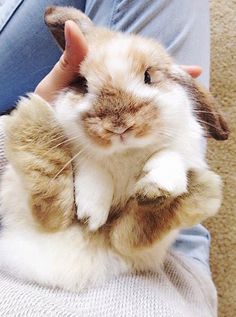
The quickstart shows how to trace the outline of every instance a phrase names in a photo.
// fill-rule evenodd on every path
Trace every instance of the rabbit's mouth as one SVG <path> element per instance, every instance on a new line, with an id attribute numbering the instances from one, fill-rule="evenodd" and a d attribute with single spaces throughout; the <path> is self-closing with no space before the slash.
<path id="1" fill-rule="evenodd" d="M 122 134 L 121 133 L 120 138 L 121 143 L 125 143 L 126 138 L 124 134 Z"/>
<path id="2" fill-rule="evenodd" d="M 129 139 L 130 139 L 131 136 L 132 138 L 132 133 L 131 129 L 124 129 L 126 130 L 119 132 L 121 133 L 114 133 L 113 131 L 111 138 L 112 143 L 118 144 L 116 143 L 125 145 L 127 144 Z"/>
<path id="3" fill-rule="evenodd" d="M 112 144 L 114 144 L 114 146 L 119 145 L 128 145 L 129 141 L 130 134 L 128 133 L 123 133 L 119 134 L 114 134 L 111 139 L 112 139 Z"/>

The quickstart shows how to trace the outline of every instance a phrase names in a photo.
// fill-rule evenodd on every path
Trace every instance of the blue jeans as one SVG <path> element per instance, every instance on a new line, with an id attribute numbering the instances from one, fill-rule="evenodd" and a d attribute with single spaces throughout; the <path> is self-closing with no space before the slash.
<path id="1" fill-rule="evenodd" d="M 60 53 L 43 22 L 43 13 L 46 6 L 54 4 L 75 6 L 85 12 L 96 24 L 127 32 L 133 32 L 159 40 L 179 64 L 196 64 L 202 66 L 204 72 L 199 80 L 208 87 L 209 77 L 209 62 L 210 58 L 209 41 L 209 14 L 208 1 L 204 0 L 89 0 L 42 0 L 38 1 L 22 0 L 3 0 L 3 5 L 0 11 L 0 114 L 12 108 L 20 95 L 33 91 L 38 82 L 47 74 L 59 58 Z M 198 225 L 193 228 L 182 231 L 173 247 L 174 251 L 181 252 L 202 264 L 204 268 L 208 269 L 209 250 L 210 240 L 208 231 L 202 226 Z"/>

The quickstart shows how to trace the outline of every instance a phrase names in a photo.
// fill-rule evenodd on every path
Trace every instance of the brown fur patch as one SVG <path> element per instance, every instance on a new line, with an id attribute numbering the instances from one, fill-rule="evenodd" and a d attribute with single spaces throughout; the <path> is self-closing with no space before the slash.
<path id="1" fill-rule="evenodd" d="M 154 202 L 149 201 L 144 204 L 143 201 L 139 204 L 138 199 L 131 199 L 128 203 L 123 211 L 122 215 L 118 220 L 111 233 L 111 239 L 113 247 L 120 253 L 124 255 L 128 255 L 141 250 L 152 246 L 156 242 L 162 239 L 164 235 L 172 229 L 172 224 L 175 219 L 179 204 L 179 202 L 176 198 L 175 200 L 167 198 L 163 200 L 161 198 L 159 204 L 156 199 Z"/>
<path id="2" fill-rule="evenodd" d="M 95 117 L 90 117 L 85 115 L 82 117 L 82 121 L 84 129 L 86 132 L 88 137 L 96 144 L 103 147 L 109 147 L 111 144 L 111 137 L 112 133 L 105 131 L 104 130 L 101 125 L 99 118 Z"/>
<path id="3" fill-rule="evenodd" d="M 29 199 L 29 204 L 36 221 L 36 225 L 39 225 L 41 229 L 49 231 L 55 231 L 66 227 L 72 223 L 75 214 L 74 203 L 74 197 L 73 174 L 72 167 L 70 162 L 71 156 L 69 145 L 64 136 L 63 131 L 57 122 L 55 121 L 53 112 L 49 105 L 40 98 L 32 94 L 29 99 L 24 98 L 19 103 L 17 107 L 7 119 L 5 125 L 6 137 L 6 141 L 5 145 L 7 158 L 11 164 L 18 172 L 21 175 L 22 181 L 27 190 Z"/>
<path id="4" fill-rule="evenodd" d="M 200 124 L 202 125 L 206 132 L 207 136 L 212 137 L 217 140 L 227 140 L 229 135 L 229 129 L 225 120 L 221 114 L 216 110 L 216 102 L 212 95 L 205 89 L 201 86 L 188 75 L 185 76 L 169 74 L 169 78 L 170 78 L 180 84 L 187 92 L 190 97 L 194 103 L 194 114 L 198 119 Z"/>
<path id="5" fill-rule="evenodd" d="M 92 110 L 84 113 L 82 117 L 82 120 L 84 128 L 89 137 L 96 143 L 103 146 L 109 146 L 111 143 L 111 139 L 112 135 L 117 134 L 118 129 L 124 129 L 126 133 L 133 133 L 134 136 L 139 137 L 146 136 L 157 123 L 158 119 L 158 110 L 154 105 L 151 100 L 144 99 L 134 96 L 130 93 L 111 87 L 107 86 L 103 88 L 94 105 L 92 105 Z"/>
<path id="6" fill-rule="evenodd" d="M 129 261 L 134 256 L 162 240 L 172 230 L 185 228 L 193 226 L 214 215 L 218 210 L 220 206 L 222 197 L 221 188 L 221 182 L 219 176 L 208 170 L 197 172 L 190 172 L 188 176 L 189 180 L 188 187 L 188 193 L 176 198 L 171 197 L 167 195 L 155 197 L 155 195 L 149 195 L 146 199 L 138 195 L 130 199 L 127 203 L 125 207 L 121 209 L 117 208 L 111 210 L 109 216 L 107 223 L 96 232 L 89 232 L 86 226 L 82 225 L 86 239 L 92 243 L 105 248 L 110 248 Z"/>
<path id="7" fill-rule="evenodd" d="M 215 214 L 220 206 L 221 202 L 221 183 L 219 177 L 212 172 L 206 170 L 198 174 L 191 172 L 189 176 L 188 193 L 176 198 L 166 196 L 159 199 L 147 200 L 147 203 L 144 203 L 143 198 L 140 203 L 139 198 L 131 198 L 118 218 L 117 215 L 111 229 L 110 234 L 111 246 L 120 254 L 130 257 L 137 252 L 150 247 L 166 236 L 171 230 L 189 227 L 201 222 L 210 216 Z"/>
<path id="8" fill-rule="evenodd" d="M 84 14 L 80 11 L 72 7 L 67 7 L 51 6 L 46 8 L 44 18 L 46 24 L 49 28 L 54 37 L 61 48 L 64 50 L 65 48 L 64 27 L 67 20 L 72 20 L 76 23 L 77 23 L 81 30 L 84 35 L 88 34 L 87 33 L 93 25 L 91 20 Z"/>

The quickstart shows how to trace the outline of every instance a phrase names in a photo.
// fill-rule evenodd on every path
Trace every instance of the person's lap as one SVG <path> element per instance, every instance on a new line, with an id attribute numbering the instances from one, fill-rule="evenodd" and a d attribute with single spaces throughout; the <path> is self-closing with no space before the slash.
<path id="1" fill-rule="evenodd" d="M 12 109 L 19 96 L 33 90 L 38 83 L 49 71 L 59 58 L 60 52 L 43 22 L 43 13 L 46 6 L 55 4 L 60 5 L 72 5 L 84 11 L 96 24 L 110 27 L 116 30 L 138 33 L 145 36 L 153 37 L 162 42 L 179 64 L 196 64 L 202 66 L 204 73 L 200 79 L 207 87 L 209 79 L 209 24 L 208 1 L 202 0 L 171 0 L 147 1 L 137 0 L 89 0 L 85 1 L 67 0 L 56 1 L 52 0 L 33 1 L 27 0 L 8 0 L 2 3 L 4 10 L 0 11 L 0 43 L 0 113 Z M 204 268 L 208 268 L 209 246 L 209 233 L 203 226 L 199 226 L 182 231 L 173 247 L 173 251 L 179 251 L 191 258 L 202 263 Z"/>
<path id="2" fill-rule="evenodd" d="M 1 300 L 0 309 L 0 316 L 16 316 L 21 317 L 25 316 L 50 317 L 62 316 L 73 317 L 81 316 L 86 317 L 125 317 L 129 316 L 144 317 L 151 317 L 155 316 L 168 317 L 216 317 L 216 294 L 214 286 L 209 275 L 204 273 L 199 266 L 180 254 L 177 253 L 173 255 L 168 254 L 164 267 L 156 274 L 151 273 L 141 274 L 124 275 L 78 293 L 69 292 L 59 289 L 54 289 L 27 282 L 13 277 L 0 271 L 0 296 Z"/>

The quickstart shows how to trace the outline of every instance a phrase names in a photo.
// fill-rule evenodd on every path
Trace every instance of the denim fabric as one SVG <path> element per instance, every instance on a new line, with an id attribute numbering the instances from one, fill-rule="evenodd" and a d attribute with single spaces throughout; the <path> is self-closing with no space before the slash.
<path id="1" fill-rule="evenodd" d="M 0 32 L 1 32 L 11 17 L 12 15 L 17 9 L 23 1 L 24 0 L 12 0 L 8 2 L 6 1 L 8 0 L 0 0 Z"/>
<path id="2" fill-rule="evenodd" d="M 209 6 L 207 0 L 137 0 L 86 0 L 85 13 L 98 25 L 107 26 L 115 30 L 137 33 L 147 37 L 155 38 L 163 44 L 179 64 L 196 64 L 201 66 L 205 70 L 200 79 L 205 86 L 208 86 L 209 78 L 210 45 L 209 36 Z"/>
<path id="3" fill-rule="evenodd" d="M 15 0 L 6 0 L 0 10 L 0 20 L 4 22 L 0 28 L 2 30 L 0 34 L 0 114 L 7 110 L 13 108 L 19 96 L 23 95 L 28 92 L 33 91 L 38 83 L 50 70 L 59 58 L 61 53 L 52 38 L 43 20 L 44 11 L 46 6 L 55 4 L 60 5 L 68 5 L 75 6 L 84 11 L 85 1 L 81 0 L 42 0 L 38 1 L 24 0 L 20 2 L 18 8 L 13 8 L 11 18 L 9 18 L 9 9 Z M 7 16 L 3 16 L 7 11 Z"/>
<path id="4" fill-rule="evenodd" d="M 174 252 L 175 251 L 180 252 L 195 260 L 210 274 L 209 262 L 210 240 L 210 235 L 208 230 L 200 224 L 191 228 L 183 230 L 180 233 L 172 248 Z"/>
<path id="5" fill-rule="evenodd" d="M 142 35 L 155 38 L 163 44 L 179 64 L 197 64 L 203 67 L 204 72 L 200 79 L 204 85 L 208 87 L 209 75 L 210 44 L 209 39 L 209 6 L 207 0 L 123 0 L 57 0 L 44 0 L 36 1 L 24 0 L 20 1 L 6 0 L 0 8 L 0 101 L 0 113 L 12 108 L 19 96 L 33 90 L 37 84 L 49 71 L 59 58 L 60 52 L 43 23 L 43 13 L 46 6 L 54 4 L 74 6 L 84 11 L 96 24 L 110 27 L 116 30 L 138 33 Z M 174 250 L 181 252 L 201 263 L 208 268 L 210 238 L 207 230 L 203 226 L 199 225 L 193 228 L 182 231 L 173 247 Z"/>

